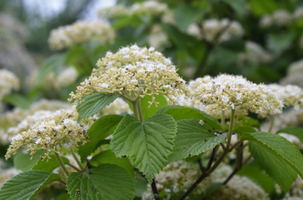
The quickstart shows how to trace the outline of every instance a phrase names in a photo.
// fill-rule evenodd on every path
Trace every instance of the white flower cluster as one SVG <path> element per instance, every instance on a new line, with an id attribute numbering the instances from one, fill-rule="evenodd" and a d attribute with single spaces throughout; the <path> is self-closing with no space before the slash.
<path id="1" fill-rule="evenodd" d="M 281 27 L 289 25 L 292 22 L 293 18 L 292 14 L 287 11 L 288 10 L 278 9 L 280 10 L 276 10 L 272 15 L 266 15 L 262 16 L 262 17 L 259 23 L 261 27 L 266 28 L 273 26 L 273 25 Z"/>
<path id="2" fill-rule="evenodd" d="M 219 113 L 223 111 L 227 111 L 232 109 L 239 110 L 247 112 L 242 114 L 247 114 L 248 111 L 259 114 L 259 116 L 264 117 L 271 114 L 278 114 L 282 112 L 282 108 L 283 106 L 282 101 L 278 99 L 277 95 L 270 90 L 268 86 L 261 84 L 256 84 L 251 82 L 247 80 L 241 76 L 236 76 L 223 74 L 214 78 L 207 76 L 189 82 L 189 87 L 194 101 L 201 101 L 200 110 L 210 113 Z"/>
<path id="3" fill-rule="evenodd" d="M 121 98 L 117 98 L 116 100 L 106 107 L 101 110 L 98 114 L 99 117 L 111 114 L 120 114 L 124 112 L 131 113 L 131 111 L 126 101 Z"/>
<path id="4" fill-rule="evenodd" d="M 266 51 L 258 44 L 252 41 L 246 41 L 245 44 L 245 52 L 241 53 L 238 54 L 237 63 L 241 66 L 245 66 L 248 64 L 252 65 L 263 64 L 271 61 L 274 57 L 275 56 Z"/>
<path id="5" fill-rule="evenodd" d="M 158 25 L 153 25 L 151 29 L 151 32 L 148 37 L 148 41 L 151 47 L 152 46 L 156 48 L 156 49 L 160 49 L 161 47 L 166 46 L 169 44 L 169 41 L 167 33 L 163 31 L 161 27 Z"/>
<path id="6" fill-rule="evenodd" d="M 5 96 L 11 93 L 13 89 L 14 90 L 18 90 L 19 88 L 19 79 L 11 72 L 7 70 L 3 69 L 1 70 L 0 71 L 0 100 Z"/>
<path id="7" fill-rule="evenodd" d="M 183 161 L 177 161 L 169 164 L 158 174 L 155 176 L 156 184 L 158 191 L 166 194 L 160 199 L 166 200 L 173 199 L 172 196 L 179 196 L 183 194 L 196 180 L 201 174 L 197 167 L 190 163 Z M 192 192 L 193 195 L 202 194 L 212 183 L 210 178 L 207 178 L 203 181 L 197 185 L 196 189 Z M 142 200 L 153 200 L 154 198 L 150 184 L 147 185 L 147 192 L 143 193 Z"/>
<path id="8" fill-rule="evenodd" d="M 108 18 L 119 17 L 136 15 L 137 16 L 159 16 L 165 13 L 169 12 L 169 10 L 166 4 L 165 3 L 161 3 L 157 1 L 150 0 L 148 1 L 144 1 L 140 3 L 136 3 L 134 4 L 130 7 L 129 8 L 121 6 L 122 5 L 117 5 L 105 8 L 100 9 L 98 12 L 102 17 Z"/>
<path id="9" fill-rule="evenodd" d="M 115 32 L 107 21 L 99 20 L 92 21 L 78 21 L 71 25 L 60 27 L 56 29 L 51 31 L 48 41 L 51 49 L 56 50 L 60 50 L 66 47 L 69 47 L 79 43 L 85 42 L 93 39 L 103 44 L 109 43 L 113 42 L 115 36 Z"/>
<path id="10" fill-rule="evenodd" d="M 303 106 L 303 89 L 295 85 L 288 85 L 284 86 L 276 84 L 270 84 L 269 87 L 272 91 L 276 93 L 279 99 L 282 100 L 284 105 L 287 106 Z"/>
<path id="11" fill-rule="evenodd" d="M 214 19 L 208 19 L 203 22 L 201 28 L 197 26 L 199 25 L 193 24 L 191 24 L 188 28 L 187 33 L 196 37 L 200 39 L 201 38 L 209 42 L 213 42 L 216 38 L 217 36 L 219 41 L 224 41 L 228 40 L 233 36 L 241 37 L 244 33 L 244 31 L 240 23 L 236 21 L 232 21 L 228 19 L 220 19 L 222 20 Z"/>
<path id="12" fill-rule="evenodd" d="M 186 89 L 184 80 L 176 73 L 176 67 L 172 64 L 170 59 L 166 58 L 159 52 L 155 51 L 153 47 L 149 48 L 141 48 L 136 45 L 133 45 L 129 47 L 123 47 L 115 54 L 108 52 L 106 56 L 98 61 L 97 64 L 98 68 L 94 69 L 90 77 L 83 82 L 77 88 L 76 95 L 72 92 L 69 101 L 76 100 L 75 103 L 79 101 L 83 101 L 83 97 L 95 93 L 107 93 L 111 94 L 116 93 L 127 99 L 133 99 L 142 98 L 147 95 L 153 97 L 153 99 L 150 105 L 154 104 L 157 105 L 154 97 L 160 93 L 166 96 L 172 103 L 177 103 L 176 97 L 184 93 Z"/>
<path id="13" fill-rule="evenodd" d="M 11 155 L 16 154 L 21 147 L 26 147 L 31 156 L 35 155 L 36 151 L 46 149 L 47 151 L 44 156 L 40 157 L 42 159 L 46 158 L 49 159 L 49 152 L 55 152 L 60 153 L 63 148 L 70 149 L 75 146 L 82 145 L 88 142 L 88 137 L 86 132 L 93 122 L 92 118 L 86 119 L 88 120 L 83 120 L 79 123 L 77 122 L 78 114 L 75 110 L 60 110 L 48 113 L 47 113 L 42 117 L 40 119 L 34 118 L 33 119 L 37 120 L 28 130 L 18 134 L 13 137 L 11 143 L 5 156 L 7 160 Z"/>
<path id="14" fill-rule="evenodd" d="M 288 67 L 287 72 L 287 76 L 283 78 L 280 82 L 281 85 L 289 85 L 287 84 L 297 85 L 301 87 L 303 87 L 303 82 L 301 81 L 303 78 L 303 59 L 298 61 L 297 61 L 293 63 Z"/>
<path id="15" fill-rule="evenodd" d="M 303 6 L 301 6 L 297 8 L 296 9 L 293 14 L 293 18 L 296 19 L 300 19 L 301 18 L 302 20 L 303 14 Z"/>
<path id="16" fill-rule="evenodd" d="M 158 174 L 155 178 L 158 190 L 163 194 L 165 200 L 174 199 L 178 197 L 184 193 L 197 179 L 201 175 L 201 171 L 192 163 L 188 163 L 184 161 L 177 161 L 169 164 L 165 167 L 163 171 Z M 202 199 L 209 200 L 226 200 L 224 199 L 233 200 L 269 200 L 268 196 L 261 187 L 257 185 L 249 179 L 245 177 L 240 177 L 235 175 L 228 184 L 223 186 L 217 190 L 210 196 Z M 228 166 L 222 164 L 217 170 L 199 184 L 197 186 L 193 191 L 191 195 L 196 196 L 201 194 L 205 192 L 208 187 L 212 185 L 212 183 L 223 182 L 232 173 L 232 169 Z M 143 200 L 150 200 L 154 199 L 151 187 L 148 184 L 147 190 L 142 197 Z"/>

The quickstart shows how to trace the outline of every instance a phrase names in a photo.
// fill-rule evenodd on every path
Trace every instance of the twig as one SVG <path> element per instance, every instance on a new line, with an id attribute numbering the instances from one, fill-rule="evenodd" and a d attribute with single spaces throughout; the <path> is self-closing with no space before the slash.
<path id="1" fill-rule="evenodd" d="M 160 200 L 158 192 L 155 181 L 155 179 L 154 177 L 152 184 L 151 185 L 153 193 L 155 200 Z"/>

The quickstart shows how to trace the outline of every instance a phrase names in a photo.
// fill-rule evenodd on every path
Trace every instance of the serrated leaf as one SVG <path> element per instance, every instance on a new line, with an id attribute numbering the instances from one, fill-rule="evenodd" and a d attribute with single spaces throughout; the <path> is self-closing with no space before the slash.
<path id="1" fill-rule="evenodd" d="M 296 136 L 303 144 L 303 128 L 297 127 L 287 127 L 280 129 L 276 132 L 279 133 L 285 133 L 290 134 Z"/>
<path id="2" fill-rule="evenodd" d="M 155 106 L 154 104 L 150 106 L 150 104 L 148 102 L 152 101 L 152 97 L 150 96 L 145 96 L 144 98 L 140 99 L 140 103 L 143 120 L 144 121 L 151 117 L 155 115 L 160 108 L 167 105 L 167 101 L 165 97 L 161 94 L 160 94 L 156 96 L 156 102 L 159 102 L 159 105 Z"/>
<path id="3" fill-rule="evenodd" d="M 90 159 L 90 164 L 94 166 L 98 166 L 101 164 L 106 164 L 106 163 L 110 164 L 114 164 L 124 169 L 133 177 L 134 177 L 134 169 L 128 158 L 117 158 L 114 153 L 110 150 L 107 150 L 102 152 L 92 157 L 91 161 Z"/>
<path id="4" fill-rule="evenodd" d="M 100 141 L 102 141 L 108 136 L 113 133 L 116 128 L 121 120 L 122 120 L 123 116 L 117 115 L 107 115 L 100 118 L 88 129 L 87 134 L 89 138 L 90 141 L 84 145 L 79 147 L 79 149 L 78 153 L 81 157 L 81 161 L 84 162 L 87 156 L 88 156 L 92 153 L 102 144 L 104 144 Z"/>
<path id="5" fill-rule="evenodd" d="M 188 119 L 184 120 L 177 121 L 177 133 L 175 139 L 175 145 L 173 151 L 173 153 L 169 155 L 169 161 L 181 160 L 192 156 L 198 155 L 212 149 L 217 145 L 224 141 L 227 135 L 226 133 L 217 136 L 213 134 L 216 132 L 210 127 L 206 124 L 202 125 L 199 124 L 199 120 L 193 119 Z"/>
<path id="6" fill-rule="evenodd" d="M 68 192 L 73 200 L 112 200 L 116 199 L 123 200 L 130 200 L 134 198 L 135 186 L 134 181 L 127 171 L 116 165 L 108 164 L 103 164 L 95 168 L 93 168 L 83 173 L 74 172 L 69 175 L 67 179 L 67 186 Z"/>
<path id="7" fill-rule="evenodd" d="M 202 17 L 203 14 L 204 13 L 194 7 L 188 5 L 182 4 L 178 6 L 174 9 L 173 14 L 175 21 L 178 22 L 176 25 L 182 32 L 186 32 L 189 25 L 196 22 L 197 21 Z"/>
<path id="8" fill-rule="evenodd" d="M 0 199 L 11 200 L 30 200 L 34 198 L 45 186 L 54 181 L 59 180 L 60 180 L 60 176 L 59 175 L 44 171 L 30 170 L 32 171 L 27 171 L 19 174 L 15 176 L 4 184 L 0 191 Z"/>
<path id="9" fill-rule="evenodd" d="M 266 171 L 283 189 L 287 191 L 289 189 L 290 185 L 289 185 L 294 175 L 292 175 L 292 169 L 302 177 L 303 177 L 303 156 L 294 144 L 291 143 L 283 137 L 269 133 L 263 132 L 256 132 L 252 133 L 246 133 L 241 136 L 241 139 L 250 141 L 249 143 L 250 151 L 252 155 L 256 160 Z M 279 174 L 287 172 L 285 176 L 289 177 L 279 178 L 284 176 L 284 174 Z M 276 163 L 279 162 L 279 164 Z"/>
<path id="10" fill-rule="evenodd" d="M 288 164 L 284 161 L 278 157 L 277 157 L 268 151 L 264 147 L 260 146 L 257 144 L 250 141 L 248 144 L 250 153 L 259 165 L 267 172 L 269 176 L 273 178 L 274 181 L 278 183 L 285 192 L 289 190 L 292 184 L 296 179 L 297 178 L 297 174 L 295 170 Z"/>
<path id="11" fill-rule="evenodd" d="M 96 114 L 102 109 L 107 106 L 111 103 L 117 98 L 119 97 L 119 94 L 106 94 L 97 93 L 87 96 L 84 97 L 85 102 L 78 104 L 76 108 L 79 114 L 78 119 L 79 122 L 82 119 L 90 117 Z"/>
<path id="12" fill-rule="evenodd" d="M 175 121 L 186 119 L 195 119 L 202 120 L 209 125 L 217 130 L 222 130 L 221 124 L 219 123 L 217 119 L 216 119 L 204 112 L 202 112 L 196 109 L 182 106 L 164 106 L 163 108 L 159 109 L 158 114 L 162 113 L 170 115 L 174 118 Z"/>
<path id="13" fill-rule="evenodd" d="M 37 84 L 41 83 L 44 79 L 49 73 L 54 72 L 55 76 L 58 76 L 62 69 L 63 69 L 66 57 L 67 56 L 63 53 L 59 54 L 55 54 L 49 57 L 41 64 L 37 78 Z"/>
<path id="14" fill-rule="evenodd" d="M 44 160 L 45 161 L 39 160 L 38 163 L 31 169 L 35 170 L 38 170 L 52 172 L 55 168 L 60 167 L 60 165 L 56 159 L 57 158 L 53 155 L 50 155 L 51 160 L 50 158 L 48 161 Z M 61 158 L 64 164 L 68 164 L 69 162 L 68 158 L 62 157 Z"/>
<path id="15" fill-rule="evenodd" d="M 123 118 L 113 135 L 113 138 L 111 142 L 112 148 L 118 158 L 124 155 L 130 156 L 130 157 L 133 162 L 137 167 L 145 176 L 151 184 L 153 177 L 158 173 L 166 166 L 168 158 L 167 157 L 172 151 L 174 143 L 174 139 L 176 132 L 177 127 L 175 122 L 171 116 L 164 114 L 158 114 L 144 122 L 140 122 L 139 120 L 134 117 L 127 115 Z"/>
<path id="16" fill-rule="evenodd" d="M 43 156 L 46 151 L 44 150 L 39 150 L 41 151 L 37 151 L 35 155 L 34 155 L 32 159 L 30 154 L 26 154 L 21 151 L 18 152 L 14 158 L 14 166 L 17 170 L 26 171 L 27 171 L 33 168 L 38 162 L 40 160 L 40 156 Z"/>

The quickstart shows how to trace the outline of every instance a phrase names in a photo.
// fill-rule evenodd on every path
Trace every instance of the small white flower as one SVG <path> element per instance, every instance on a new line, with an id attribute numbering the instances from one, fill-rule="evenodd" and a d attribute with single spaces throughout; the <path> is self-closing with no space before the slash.
<path id="1" fill-rule="evenodd" d="M 101 87 L 106 88 L 110 87 L 109 86 L 107 83 L 103 83 L 102 82 Z"/>
<path id="2" fill-rule="evenodd" d="M 17 135 L 12 138 L 13 143 L 15 141 L 17 141 L 22 139 L 22 135 L 20 134 Z"/>

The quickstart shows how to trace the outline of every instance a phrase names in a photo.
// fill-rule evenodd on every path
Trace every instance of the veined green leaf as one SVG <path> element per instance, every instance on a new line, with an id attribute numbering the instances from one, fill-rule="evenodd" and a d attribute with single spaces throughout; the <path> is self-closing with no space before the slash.
<path id="1" fill-rule="evenodd" d="M 68 192 L 73 200 L 112 200 L 116 199 L 123 200 L 130 200 L 134 198 L 135 186 L 134 181 L 127 171 L 116 165 L 108 164 L 103 164 L 95 168 L 93 168 L 83 173 L 74 172 L 69 175 L 67 179 L 67 186 Z"/>
<path id="2" fill-rule="evenodd" d="M 289 126 L 291 127 L 286 127 L 281 129 L 276 132 L 279 133 L 285 133 L 290 134 L 296 136 L 303 144 L 303 128 L 297 127 L 293 127 Z"/>
<path id="3" fill-rule="evenodd" d="M 278 135 L 273 134 L 264 132 L 255 132 L 253 133 L 246 133 L 241 136 L 241 139 L 245 140 L 249 140 L 249 148 L 251 153 L 254 158 L 279 185 L 286 191 L 287 191 L 296 177 L 296 173 L 303 177 L 303 156 L 294 144 L 290 143 L 289 141 L 282 137 Z"/>
<path id="4" fill-rule="evenodd" d="M 119 94 L 106 94 L 97 93 L 87 96 L 84 97 L 85 102 L 78 104 L 76 108 L 79 114 L 78 119 L 79 122 L 82 119 L 90 117 L 96 114 L 102 109 L 107 106 L 111 103 L 117 98 L 119 97 Z"/>
<path id="5" fill-rule="evenodd" d="M 148 181 L 151 183 L 154 176 L 162 170 L 165 166 L 167 164 L 168 156 L 172 151 L 174 143 L 174 139 L 176 132 L 177 127 L 175 122 L 171 116 L 164 114 L 158 114 L 144 122 L 140 122 L 139 120 L 134 117 L 127 115 L 123 118 L 113 135 L 113 138 L 111 142 L 113 150 L 118 158 L 125 155 L 130 157 L 133 162 L 141 172 L 143 172 Z"/>
<path id="6" fill-rule="evenodd" d="M 39 150 L 39 152 L 38 150 L 31 160 L 31 156 L 28 152 L 28 154 L 26 154 L 21 151 L 18 152 L 14 158 L 14 165 L 16 169 L 24 171 L 27 171 L 31 169 L 39 162 L 40 158 L 40 156 L 42 156 L 47 152 L 44 150 Z"/>
<path id="7" fill-rule="evenodd" d="M 19 174 L 15 176 L 4 184 L 0 191 L 0 199 L 7 200 L 30 200 L 34 198 L 45 186 L 54 181 L 60 180 L 60 176 L 58 174 L 54 174 L 50 172 L 43 171 L 31 170 L 32 171 L 27 171 Z"/>
<path id="8" fill-rule="evenodd" d="M 193 119 L 187 119 L 185 120 L 181 120 L 177 121 L 177 133 L 175 139 L 175 145 L 173 151 L 173 153 L 169 155 L 169 161 L 181 160 L 189 157 L 203 153 L 213 148 L 217 145 L 224 141 L 227 135 L 226 133 L 217 136 L 214 134 L 215 132 L 211 127 L 206 124 L 202 125 L 199 124 L 199 120 Z"/>
<path id="9" fill-rule="evenodd" d="M 50 155 L 51 160 L 50 158 L 48 161 L 44 160 L 45 161 L 39 160 L 38 163 L 31 169 L 35 170 L 38 170 L 52 172 L 55 168 L 60 167 L 60 165 L 57 160 L 55 156 L 54 155 Z M 69 164 L 69 160 L 67 158 L 63 157 L 61 157 L 62 160 L 64 164 Z"/>
<path id="10" fill-rule="evenodd" d="M 252 133 L 257 131 L 252 127 L 250 126 L 240 126 L 235 128 L 234 127 L 233 132 L 242 134 L 245 133 Z"/>
<path id="11" fill-rule="evenodd" d="M 113 133 L 116 128 L 121 120 L 122 120 L 123 116 L 117 115 L 107 115 L 100 118 L 88 129 L 87 134 L 89 138 L 90 141 L 84 145 L 79 147 L 79 149 L 78 153 L 81 157 L 81 161 L 84 162 L 87 156 L 88 156 L 96 150 L 99 146 L 99 142 L 103 140 L 108 136 Z"/>

